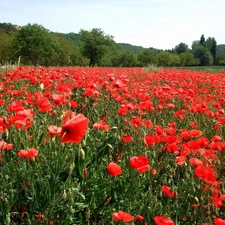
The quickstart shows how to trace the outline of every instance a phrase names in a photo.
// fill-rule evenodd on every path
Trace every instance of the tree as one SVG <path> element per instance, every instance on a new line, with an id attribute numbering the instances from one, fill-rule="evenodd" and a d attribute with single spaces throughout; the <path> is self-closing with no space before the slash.
<path id="1" fill-rule="evenodd" d="M 83 55 L 89 59 L 90 59 L 89 64 L 90 67 L 94 67 L 95 64 L 99 62 L 111 45 L 112 45 L 113 41 L 113 37 L 109 35 L 106 35 L 101 29 L 97 28 L 93 28 L 91 31 L 81 30 L 79 34 L 80 34 L 82 45 L 82 51 Z"/>
<path id="2" fill-rule="evenodd" d="M 205 43 L 205 38 L 203 33 L 200 38 L 200 43 L 203 47 Z"/>
<path id="3" fill-rule="evenodd" d="M 210 51 L 213 58 L 213 63 L 215 64 L 216 59 L 217 47 L 217 43 L 214 37 L 212 39 L 212 45 Z"/>
<path id="4" fill-rule="evenodd" d="M 188 45 L 182 42 L 178 45 L 176 46 L 175 47 L 175 52 L 180 55 L 182 53 L 184 53 L 188 51 Z"/>
<path id="5" fill-rule="evenodd" d="M 171 58 L 172 58 L 171 62 L 171 66 L 180 66 L 181 64 L 180 58 L 179 55 L 175 54 L 171 54 Z"/>
<path id="6" fill-rule="evenodd" d="M 192 49 L 193 53 L 194 52 L 196 48 L 201 47 L 203 46 L 201 45 L 199 40 L 196 40 L 192 42 L 192 47 L 191 45 Z"/>
<path id="7" fill-rule="evenodd" d="M 48 66 L 52 64 L 50 63 L 57 61 L 57 59 L 59 51 L 59 47 L 56 43 L 50 36 L 49 32 L 43 27 L 41 25 L 35 24 L 32 25 L 30 24 L 27 25 L 22 27 L 18 32 L 15 39 L 15 51 L 16 49 L 15 56 L 18 56 L 17 57 L 21 56 L 22 60 L 25 64 L 29 64 L 30 61 L 35 67 L 39 64 L 46 66 Z"/>
<path id="8" fill-rule="evenodd" d="M 181 52 L 180 57 L 181 66 L 190 66 L 195 65 L 195 59 L 193 53 L 189 52 L 184 52 L 186 53 L 182 53 Z"/>
<path id="9" fill-rule="evenodd" d="M 171 66 L 173 62 L 173 58 L 171 53 L 162 51 L 162 53 L 161 51 L 158 55 L 158 65 L 161 66 Z"/>
<path id="10" fill-rule="evenodd" d="M 196 59 L 200 60 L 199 61 L 200 66 L 207 66 L 212 65 L 213 61 L 213 58 L 210 52 L 206 47 L 200 46 L 196 48 L 195 49 L 193 52 L 194 55 Z"/>
<path id="11" fill-rule="evenodd" d="M 210 52 L 209 51 L 205 51 L 201 59 L 201 65 L 204 66 L 209 66 L 213 64 L 213 58 Z"/>
<path id="12" fill-rule="evenodd" d="M 7 33 L 0 29 L 0 64 L 4 64 L 9 62 L 12 58 L 13 52 L 13 41 L 15 37 L 15 33 L 11 32 L 13 33 L 9 32 Z"/>
<path id="13" fill-rule="evenodd" d="M 137 59 L 136 54 L 131 52 L 132 51 L 122 51 L 119 58 L 119 62 L 121 67 L 135 67 L 137 64 Z"/>
<path id="14" fill-rule="evenodd" d="M 141 66 L 156 65 L 158 61 L 157 56 L 158 55 L 154 50 L 146 49 L 144 51 L 138 54 L 138 60 Z"/>

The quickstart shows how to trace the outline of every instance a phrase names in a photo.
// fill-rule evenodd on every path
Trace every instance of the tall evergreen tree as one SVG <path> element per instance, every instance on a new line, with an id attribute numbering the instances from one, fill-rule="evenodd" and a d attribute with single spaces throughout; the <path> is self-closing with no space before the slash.
<path id="1" fill-rule="evenodd" d="M 205 38 L 203 33 L 200 38 L 200 43 L 203 47 L 205 43 Z"/>
<path id="2" fill-rule="evenodd" d="M 215 64 L 216 59 L 217 47 L 217 43 L 214 37 L 212 39 L 212 45 L 210 51 L 213 57 L 213 63 Z"/>

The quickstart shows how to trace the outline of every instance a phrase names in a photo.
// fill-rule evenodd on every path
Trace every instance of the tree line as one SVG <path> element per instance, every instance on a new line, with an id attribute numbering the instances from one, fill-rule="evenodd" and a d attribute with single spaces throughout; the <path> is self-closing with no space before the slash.
<path id="1" fill-rule="evenodd" d="M 3 65 L 10 62 L 15 64 L 19 61 L 21 65 L 46 66 L 82 66 L 123 67 L 142 67 L 150 65 L 170 67 L 168 66 L 198 66 L 225 65 L 225 45 L 217 45 L 216 39 L 212 37 L 205 38 L 203 33 L 199 40 L 194 40 L 190 49 L 188 45 L 182 42 L 177 45 L 171 50 L 162 50 L 151 48 L 144 48 L 140 46 L 135 46 L 128 44 L 116 43 L 111 35 L 106 34 L 99 28 L 94 28 L 89 31 L 81 29 L 78 34 L 72 33 L 65 34 L 61 33 L 51 32 L 41 25 L 35 24 L 28 24 L 21 27 L 8 23 L 0 23 L 0 64 Z"/>

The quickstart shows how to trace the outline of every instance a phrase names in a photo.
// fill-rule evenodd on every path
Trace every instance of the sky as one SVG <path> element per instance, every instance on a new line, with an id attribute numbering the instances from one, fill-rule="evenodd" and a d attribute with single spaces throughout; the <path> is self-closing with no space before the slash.
<path id="1" fill-rule="evenodd" d="M 147 48 L 151 47 L 159 49 L 171 49 L 182 42 L 186 44 L 191 48 L 191 45 L 194 40 L 199 40 L 203 33 L 205 38 L 214 37 L 218 44 L 225 44 L 225 31 L 224 27 L 225 15 L 225 0 L 129 0 L 0 0 L 0 23 L 6 22 L 21 26 L 29 24 L 38 24 L 53 32 L 68 33 L 72 32 L 79 33 L 81 29 L 91 31 L 92 28 L 99 28 L 103 30 L 105 34 L 112 35 L 115 42 L 120 43 L 126 43 Z"/>

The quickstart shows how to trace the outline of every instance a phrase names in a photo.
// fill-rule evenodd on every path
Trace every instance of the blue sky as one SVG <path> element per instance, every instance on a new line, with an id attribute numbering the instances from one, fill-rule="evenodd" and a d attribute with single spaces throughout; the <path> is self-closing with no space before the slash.
<path id="1" fill-rule="evenodd" d="M 0 22 L 8 22 L 22 26 L 35 23 L 43 26 L 47 29 L 54 32 L 68 33 L 70 32 L 79 33 L 80 29 L 89 30 L 93 28 L 101 28 L 105 33 L 114 36 L 115 42 L 126 43 L 146 47 L 152 47 L 160 49 L 172 49 L 181 42 L 188 44 L 190 48 L 193 40 L 199 40 L 201 35 L 204 34 L 206 38 L 210 37 L 214 37 L 218 44 L 225 44 L 225 31 L 224 27 L 225 15 L 225 0 L 172 0 L 168 1 L 164 0 L 73 0 L 6 0 L 0 2 Z"/>

